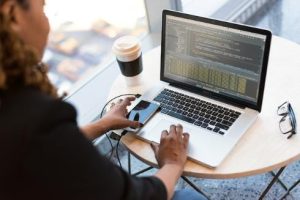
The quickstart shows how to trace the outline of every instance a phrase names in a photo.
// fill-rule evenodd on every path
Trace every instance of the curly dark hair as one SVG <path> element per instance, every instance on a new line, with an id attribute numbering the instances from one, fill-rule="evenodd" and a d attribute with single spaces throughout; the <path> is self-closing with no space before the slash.
<path id="1" fill-rule="evenodd" d="M 4 91 L 18 87 L 22 87 L 27 86 L 36 88 L 43 92 L 48 94 L 54 97 L 57 97 L 57 92 L 56 88 L 52 85 L 47 75 L 47 68 L 45 64 L 41 63 L 37 55 L 38 55 L 35 49 L 25 44 L 16 33 L 13 32 L 10 27 L 10 23 L 7 16 L 0 12 L 0 90 Z M 25 9 L 30 9 L 27 0 L 15 0 Z M 3 4 L 6 0 L 0 0 L 0 8 Z"/>

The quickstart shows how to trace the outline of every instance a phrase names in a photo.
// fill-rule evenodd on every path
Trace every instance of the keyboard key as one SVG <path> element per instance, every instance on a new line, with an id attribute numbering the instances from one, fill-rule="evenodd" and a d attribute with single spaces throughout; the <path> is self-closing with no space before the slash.
<path id="1" fill-rule="evenodd" d="M 202 124 L 202 122 L 200 121 L 196 121 L 194 124 L 197 126 L 201 126 Z"/>
<path id="2" fill-rule="evenodd" d="M 218 123 L 214 121 L 210 121 L 210 123 L 209 124 L 214 126 L 215 125 Z"/>
<path id="3" fill-rule="evenodd" d="M 205 113 L 210 114 L 214 113 L 210 110 L 209 110 Z"/>
<path id="4" fill-rule="evenodd" d="M 229 128 L 229 127 L 220 123 L 218 123 L 214 126 L 221 128 L 220 129 L 228 130 Z"/>
<path id="5" fill-rule="evenodd" d="M 204 112 L 200 112 L 199 115 L 203 117 L 204 115 L 205 117 L 205 113 Z"/>
<path id="6" fill-rule="evenodd" d="M 177 112 L 178 109 L 176 108 L 172 108 L 172 109 L 173 112 Z"/>
<path id="7" fill-rule="evenodd" d="M 218 117 L 219 118 L 223 118 L 225 116 L 223 114 L 219 114 Z"/>
<path id="8" fill-rule="evenodd" d="M 171 111 L 172 112 L 166 113 L 171 116 L 182 120 L 190 123 L 194 123 L 196 121 L 193 119 L 177 113 L 175 113 Z"/>
<path id="9" fill-rule="evenodd" d="M 231 117 L 235 119 L 237 119 L 239 115 L 234 114 L 230 114 L 230 118 Z"/>
<path id="10" fill-rule="evenodd" d="M 220 128 L 216 127 L 212 130 L 217 133 L 220 131 Z"/>
<path id="11" fill-rule="evenodd" d="M 205 128 L 209 125 L 207 123 L 203 123 L 201 126 L 203 128 Z"/>
<path id="12" fill-rule="evenodd" d="M 223 119 L 222 124 L 223 124 L 227 126 L 231 126 L 233 124 L 231 122 L 224 120 Z"/>
<path id="13" fill-rule="evenodd" d="M 234 114 L 239 116 L 240 115 L 242 114 L 239 112 L 235 112 Z"/>
<path id="14" fill-rule="evenodd" d="M 230 118 L 229 121 L 233 123 L 233 121 L 234 123 L 236 119 L 232 118 Z"/>
<path id="15" fill-rule="evenodd" d="M 225 115 L 229 115 L 230 113 L 231 112 L 227 111 L 223 114 Z"/>
<path id="16" fill-rule="evenodd" d="M 204 121 L 205 123 L 209 123 L 211 121 L 209 119 L 205 119 Z"/>
<path id="17" fill-rule="evenodd" d="M 166 114 L 170 111 L 167 109 L 161 109 L 161 111 L 159 112 Z"/>
<path id="18" fill-rule="evenodd" d="M 194 114 L 190 113 L 186 116 L 188 117 L 192 117 L 193 115 Z"/>
<path id="19" fill-rule="evenodd" d="M 201 122 L 205 120 L 205 118 L 201 117 L 200 118 L 199 116 L 198 121 L 202 121 Z"/>
<path id="20" fill-rule="evenodd" d="M 212 115 L 206 114 L 204 117 L 207 119 L 209 119 L 211 116 Z"/>
<path id="21" fill-rule="evenodd" d="M 163 100 L 160 96 L 156 96 L 158 97 L 154 98 L 154 101 L 161 102 Z"/>
<path id="22" fill-rule="evenodd" d="M 194 115 L 192 118 L 196 120 L 199 118 L 197 115 Z"/>
<path id="23" fill-rule="evenodd" d="M 214 129 L 210 127 L 207 127 L 207 129 L 211 131 L 212 130 Z"/>
<path id="24" fill-rule="evenodd" d="M 224 135 L 226 133 L 222 131 L 217 132 L 222 135 Z"/>

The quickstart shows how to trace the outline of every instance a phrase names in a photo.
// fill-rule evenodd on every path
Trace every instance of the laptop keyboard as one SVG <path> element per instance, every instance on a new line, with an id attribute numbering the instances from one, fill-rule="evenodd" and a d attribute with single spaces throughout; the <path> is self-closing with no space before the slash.
<path id="1" fill-rule="evenodd" d="M 186 95 L 168 89 L 164 89 L 158 96 L 153 99 L 161 104 L 161 112 L 168 115 L 182 120 L 200 127 L 204 128 L 208 130 L 219 134 L 223 136 L 226 132 L 236 120 L 240 115 L 242 113 L 208 102 Z"/>

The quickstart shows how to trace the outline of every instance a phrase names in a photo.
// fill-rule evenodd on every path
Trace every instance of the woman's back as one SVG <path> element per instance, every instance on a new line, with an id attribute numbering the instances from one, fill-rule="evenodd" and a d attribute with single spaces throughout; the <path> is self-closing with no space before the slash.
<path id="1" fill-rule="evenodd" d="M 166 193 L 162 184 L 157 178 L 152 177 L 138 178 L 130 177 L 127 173 L 115 166 L 104 157 L 100 155 L 93 145 L 81 132 L 76 123 L 76 112 L 72 106 L 59 100 L 44 94 L 33 88 L 23 88 L 16 90 L 11 90 L 0 94 L 1 101 L 0 114 L 0 160 L 5 162 L 1 162 L 0 169 L 0 196 L 5 196 L 9 198 L 22 199 L 27 197 L 31 199 L 142 199 L 165 199 Z"/>

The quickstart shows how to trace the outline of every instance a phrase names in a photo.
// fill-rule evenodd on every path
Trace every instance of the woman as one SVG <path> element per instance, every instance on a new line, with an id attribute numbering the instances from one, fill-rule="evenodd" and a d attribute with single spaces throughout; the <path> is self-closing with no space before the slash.
<path id="1" fill-rule="evenodd" d="M 181 125 L 171 126 L 169 131 L 163 131 L 160 145 L 152 145 L 160 168 L 154 176 L 142 178 L 132 177 L 114 165 L 98 153 L 90 141 L 112 129 L 131 127 L 138 127 L 140 123 L 126 120 L 127 107 L 134 98 L 128 98 L 114 106 L 101 120 L 80 128 L 76 125 L 76 113 L 73 107 L 58 98 L 54 87 L 48 80 L 45 67 L 40 63 L 47 40 L 49 29 L 49 23 L 43 11 L 45 0 L 0 0 L 0 199 L 172 199 L 174 187 L 182 172 L 186 157 L 189 135 L 183 132 Z"/>

